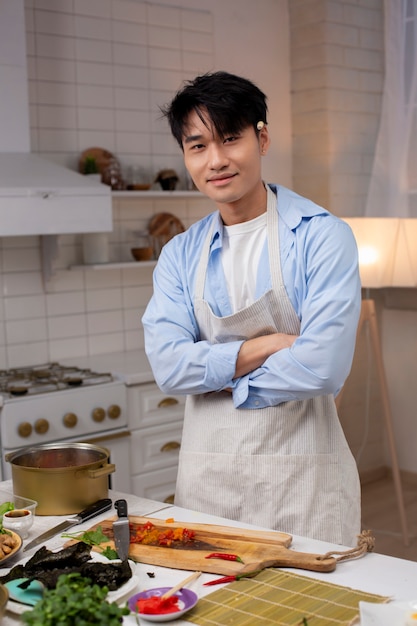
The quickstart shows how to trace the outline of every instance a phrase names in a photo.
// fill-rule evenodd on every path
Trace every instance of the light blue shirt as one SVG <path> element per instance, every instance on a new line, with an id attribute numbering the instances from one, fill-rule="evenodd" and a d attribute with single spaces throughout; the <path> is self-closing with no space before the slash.
<path id="1" fill-rule="evenodd" d="M 203 244 L 214 222 L 214 228 L 207 269 L 204 296 L 216 316 L 224 316 L 232 313 L 220 256 L 222 244 L 222 222 L 218 211 L 207 216 L 164 245 L 154 272 L 154 292 L 142 319 L 145 333 L 145 347 L 157 384 L 166 394 L 201 394 L 232 387 L 234 407 L 239 408 L 260 408 L 294 400 L 305 400 L 319 395 L 337 394 L 349 373 L 352 362 L 361 303 L 361 291 L 356 243 L 350 226 L 324 209 L 284 187 L 270 184 L 278 198 L 280 252 L 283 278 L 288 295 L 301 323 L 300 335 L 290 348 L 280 350 L 265 360 L 263 365 L 244 377 L 233 379 L 236 361 L 242 341 L 212 344 L 200 338 L 193 305 L 196 274 Z M 255 297 L 258 298 L 271 288 L 267 243 L 264 245 L 259 264 Z"/>

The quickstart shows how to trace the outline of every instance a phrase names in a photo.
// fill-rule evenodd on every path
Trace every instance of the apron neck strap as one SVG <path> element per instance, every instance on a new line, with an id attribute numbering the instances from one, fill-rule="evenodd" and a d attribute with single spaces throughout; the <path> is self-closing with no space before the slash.
<path id="1" fill-rule="evenodd" d="M 283 283 L 281 267 L 279 236 L 279 224 L 277 206 L 277 197 L 268 184 L 266 185 L 267 195 L 267 230 L 268 250 L 271 279 L 271 286 L 274 291 L 278 291 L 282 287 Z"/>

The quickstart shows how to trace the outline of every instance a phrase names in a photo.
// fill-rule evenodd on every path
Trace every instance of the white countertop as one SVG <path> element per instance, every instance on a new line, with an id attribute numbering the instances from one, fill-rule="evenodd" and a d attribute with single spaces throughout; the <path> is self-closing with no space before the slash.
<path id="1" fill-rule="evenodd" d="M 417 600 L 417 562 L 385 556 L 374 552 L 357 559 L 338 563 L 334 572 L 324 573 L 301 570 L 287 569 L 309 577 L 389 597 L 398 600 Z M 251 525 L 239 523 L 146 499 L 111 491 L 109 495 L 113 500 L 122 497 L 127 499 L 129 513 L 133 515 L 149 515 L 162 520 L 173 516 L 176 520 L 192 523 L 209 523 L 248 528 L 260 529 Z M 177 570 L 138 563 L 135 571 L 138 581 L 137 588 L 132 593 L 155 586 L 172 586 L 185 578 L 187 573 L 182 570 Z M 331 550 L 343 550 L 343 547 L 316 540 L 294 536 L 291 548 L 297 551 L 319 554 L 323 554 Z M 65 518 L 41 516 L 36 516 L 27 541 L 32 539 Z M 203 583 L 218 576 L 203 573 L 201 577 L 193 583 L 191 588 L 201 597 L 220 588 L 220 586 L 204 587 Z M 56 550 L 62 547 L 64 540 L 58 535 L 46 543 L 49 549 Z M 8 613 L 2 622 L 2 626 L 14 626 L 20 623 L 16 615 Z M 5 481 L 0 484 L 2 490 L 12 491 L 12 481 Z M 111 510 L 95 518 L 94 522 L 106 519 L 116 511 Z M 91 520 L 75 527 L 81 531 L 91 527 Z M 188 626 L 182 619 L 166 623 L 178 626 Z M 136 624 L 134 617 L 127 617 L 124 622 L 128 626 Z M 38 548 L 33 549 L 21 557 L 26 559 L 33 555 Z M 147 572 L 154 571 L 155 577 L 150 579 Z M 148 622 L 140 622 L 145 626 Z M 156 512 L 161 507 L 165 508 Z"/>
<path id="2" fill-rule="evenodd" d="M 61 360 L 61 365 L 70 365 L 82 368 L 89 368 L 98 372 L 110 372 L 116 377 L 123 381 L 127 385 L 133 385 L 154 382 L 152 371 L 144 350 L 132 350 L 91 356 L 87 357 L 79 357 Z"/>

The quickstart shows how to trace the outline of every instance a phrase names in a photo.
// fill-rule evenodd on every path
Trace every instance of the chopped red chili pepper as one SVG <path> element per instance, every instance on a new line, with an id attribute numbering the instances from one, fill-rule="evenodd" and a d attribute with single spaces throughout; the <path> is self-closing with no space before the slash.
<path id="1" fill-rule="evenodd" d="M 235 554 L 219 553 L 212 553 L 208 555 L 204 558 L 210 559 L 208 558 L 216 558 L 231 561 L 236 561 L 241 563 L 245 563 L 244 562 L 239 556 Z"/>
<path id="2" fill-rule="evenodd" d="M 150 522 L 149 521 L 142 525 L 130 524 L 130 529 L 131 543 L 140 543 L 146 545 L 157 545 L 167 547 L 173 547 L 180 546 L 186 543 L 194 541 L 195 537 L 195 532 L 189 529 L 181 528 L 160 529 Z"/>

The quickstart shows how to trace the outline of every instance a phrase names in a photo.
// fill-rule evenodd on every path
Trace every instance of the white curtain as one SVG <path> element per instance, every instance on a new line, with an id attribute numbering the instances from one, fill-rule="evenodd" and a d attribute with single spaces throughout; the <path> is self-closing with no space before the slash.
<path id="1" fill-rule="evenodd" d="M 417 217 L 417 118 L 416 114 L 417 94 L 417 0 L 384 0 L 385 22 L 385 80 L 380 125 L 373 167 L 365 210 L 365 217 Z"/>

